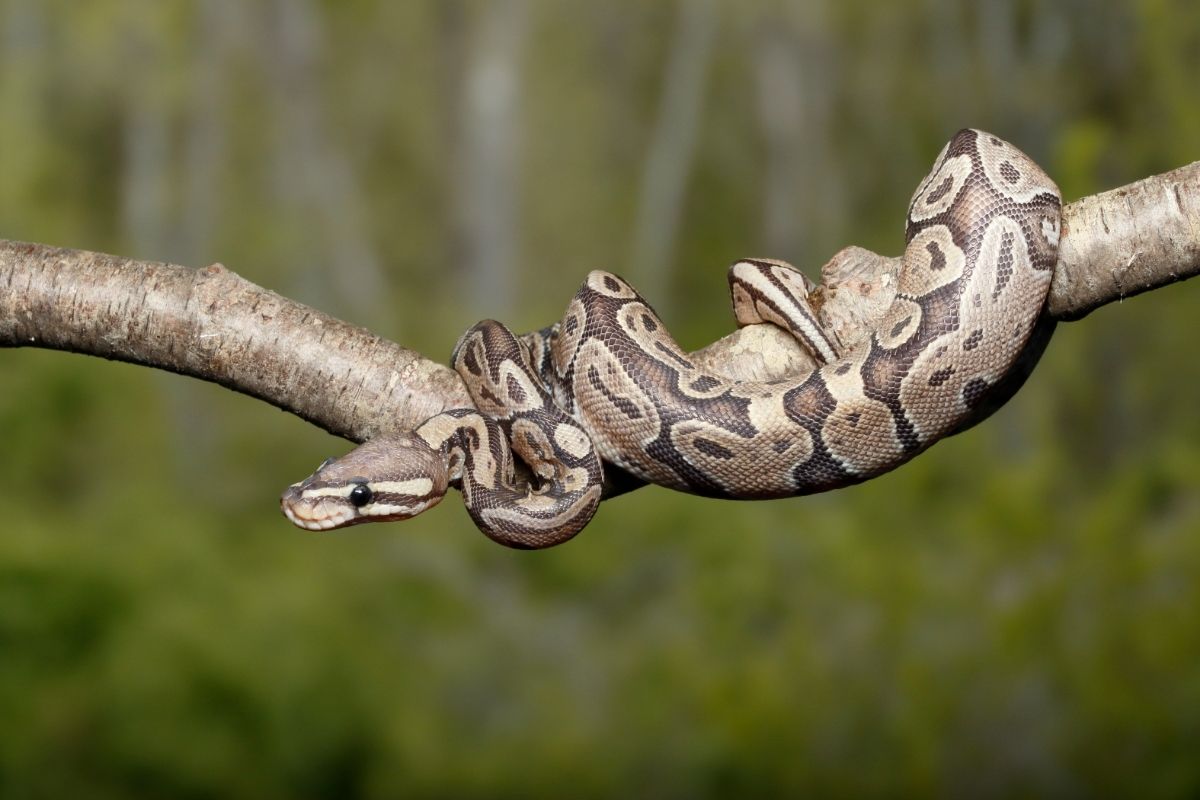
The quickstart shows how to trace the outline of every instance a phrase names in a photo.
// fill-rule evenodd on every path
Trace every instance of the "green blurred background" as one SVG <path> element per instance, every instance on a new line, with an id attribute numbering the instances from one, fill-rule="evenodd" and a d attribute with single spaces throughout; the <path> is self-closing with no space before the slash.
<path id="1" fill-rule="evenodd" d="M 1200 367 L 1194 351 L 1200 280 L 1113 305 L 1060 330 L 1028 387 L 994 418 L 884 478 L 823 496 L 752 504 L 697 499 L 650 487 L 607 504 L 580 538 L 554 551 L 518 554 L 489 543 L 472 526 L 456 496 L 416 521 L 323 536 L 296 531 L 277 512 L 278 491 L 348 445 L 262 403 L 192 380 L 64 353 L 16 349 L 0 357 L 0 797 L 680 797 L 892 795 L 1195 797 L 1200 790 Z M 459 332 L 484 315 L 530 330 L 556 319 L 587 269 L 613 268 L 644 289 L 688 348 L 732 330 L 722 272 L 735 257 L 771 254 L 815 270 L 846 243 L 900 252 L 905 203 L 942 144 L 959 126 L 984 126 L 1028 150 L 1073 199 L 1200 159 L 1200 3 L 1086 0 L 695 2 L 547 0 L 155 2 L 0 0 L 0 236 L 200 266 L 218 260 L 253 280 L 444 360 Z"/>

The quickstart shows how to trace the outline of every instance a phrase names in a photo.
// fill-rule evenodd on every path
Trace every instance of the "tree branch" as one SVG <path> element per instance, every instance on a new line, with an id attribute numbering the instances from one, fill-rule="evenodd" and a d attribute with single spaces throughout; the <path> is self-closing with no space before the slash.
<path id="1" fill-rule="evenodd" d="M 472 405 L 461 379 L 452 370 L 367 331 L 270 292 L 217 265 L 200 270 L 42 245 L 0 241 L 0 346 L 36 346 L 70 351 L 140 364 L 208 380 L 271 403 L 337 435 L 360 442 L 381 433 L 407 429 L 448 408 Z"/>
<path id="2" fill-rule="evenodd" d="M 332 433 L 360 443 L 381 433 L 405 430 L 446 409 L 472 405 L 462 382 L 452 370 L 387 340 L 257 286 L 218 265 L 199 270 L 56 247 L 0 240 L 0 347 L 34 346 L 65 350 L 151 366 L 207 380 L 272 403 Z M 1066 205 L 1059 259 L 1046 310 L 1057 320 L 1077 320 L 1101 305 L 1196 275 L 1200 270 L 1200 162 Z M 825 266 L 820 294 L 821 312 L 846 341 L 861 331 L 894 280 L 900 259 L 882 257 L 858 248 L 846 248 Z M 772 379 L 794 373 L 812 362 L 789 336 L 768 325 L 740 329 L 694 354 L 707 367 L 741 379 Z"/>
<path id="3" fill-rule="evenodd" d="M 1200 160 L 1187 166 L 1069 204 L 1065 207 L 1059 257 L 1047 307 L 1048 313 L 1061 320 L 1077 320 L 1105 304 L 1191 277 L 1200 272 Z"/>

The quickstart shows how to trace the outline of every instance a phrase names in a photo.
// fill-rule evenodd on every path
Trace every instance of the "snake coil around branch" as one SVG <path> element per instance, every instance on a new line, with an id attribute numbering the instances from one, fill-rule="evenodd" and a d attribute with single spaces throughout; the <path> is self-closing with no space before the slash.
<path id="1" fill-rule="evenodd" d="M 1061 230 L 1061 199 L 1057 186 L 1030 158 L 997 136 L 965 129 L 948 142 L 909 203 L 903 261 L 860 336 L 851 338 L 826 322 L 810 299 L 817 288 L 786 263 L 759 259 L 738 262 L 728 272 L 734 312 L 739 325 L 772 324 L 794 337 L 815 365 L 781 380 L 740 380 L 696 362 L 679 347 L 649 304 L 625 280 L 604 271 L 591 272 L 557 326 L 519 338 L 497 321 L 482 321 L 462 336 L 451 357 L 476 406 L 437 414 L 409 433 L 373 439 L 341 459 L 332 460 L 284 493 L 281 508 L 296 525 L 320 531 L 365 522 L 411 518 L 439 501 L 450 485 L 460 486 L 468 512 L 485 535 L 507 546 L 539 549 L 569 540 L 588 523 L 602 498 L 604 464 L 614 465 L 639 480 L 694 494 L 737 499 L 773 498 L 814 493 L 857 483 L 897 467 L 940 439 L 980 420 L 1012 395 L 1045 345 L 1049 330 L 1038 330 L 1055 266 Z"/>

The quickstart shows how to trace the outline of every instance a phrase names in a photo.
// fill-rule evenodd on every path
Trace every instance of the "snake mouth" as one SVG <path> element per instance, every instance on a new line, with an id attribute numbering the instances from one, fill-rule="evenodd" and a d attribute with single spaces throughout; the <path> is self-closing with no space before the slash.
<path id="1" fill-rule="evenodd" d="M 315 531 L 328 530 L 352 524 L 358 515 L 353 507 L 347 507 L 344 503 L 330 502 L 323 499 L 315 502 L 302 498 L 299 486 L 288 487 L 281 498 L 281 509 L 286 517 L 295 525 L 303 529 Z"/>

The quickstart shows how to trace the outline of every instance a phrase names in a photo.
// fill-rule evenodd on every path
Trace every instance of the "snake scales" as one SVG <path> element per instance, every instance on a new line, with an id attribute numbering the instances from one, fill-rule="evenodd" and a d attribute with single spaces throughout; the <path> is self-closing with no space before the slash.
<path id="1" fill-rule="evenodd" d="M 906 247 L 893 301 L 861 340 L 843 344 L 819 319 L 807 300 L 812 284 L 785 263 L 752 259 L 735 264 L 728 275 L 738 324 L 774 323 L 795 336 L 819 366 L 782 382 L 738 381 L 700 367 L 677 345 L 649 304 L 623 279 L 603 271 L 591 272 L 556 327 L 518 338 L 497 321 L 483 321 L 465 333 L 451 356 L 477 407 L 452 410 L 428 419 L 412 433 L 374 439 L 285 490 L 281 505 L 288 518 L 305 529 L 330 529 L 362 522 L 409 518 L 437 503 L 452 484 L 461 488 L 469 515 L 486 535 L 507 546 L 538 549 L 570 539 L 589 522 L 601 498 L 605 461 L 643 480 L 694 494 L 742 499 L 773 498 L 818 492 L 862 481 L 901 465 L 939 439 L 975 421 L 1011 377 L 1038 321 L 1056 263 L 1061 203 L 1057 187 L 1033 161 L 1002 139 L 980 131 L 962 130 L 945 146 L 912 198 L 906 220 Z M 514 454 L 530 468 L 525 478 L 515 469 Z"/>

